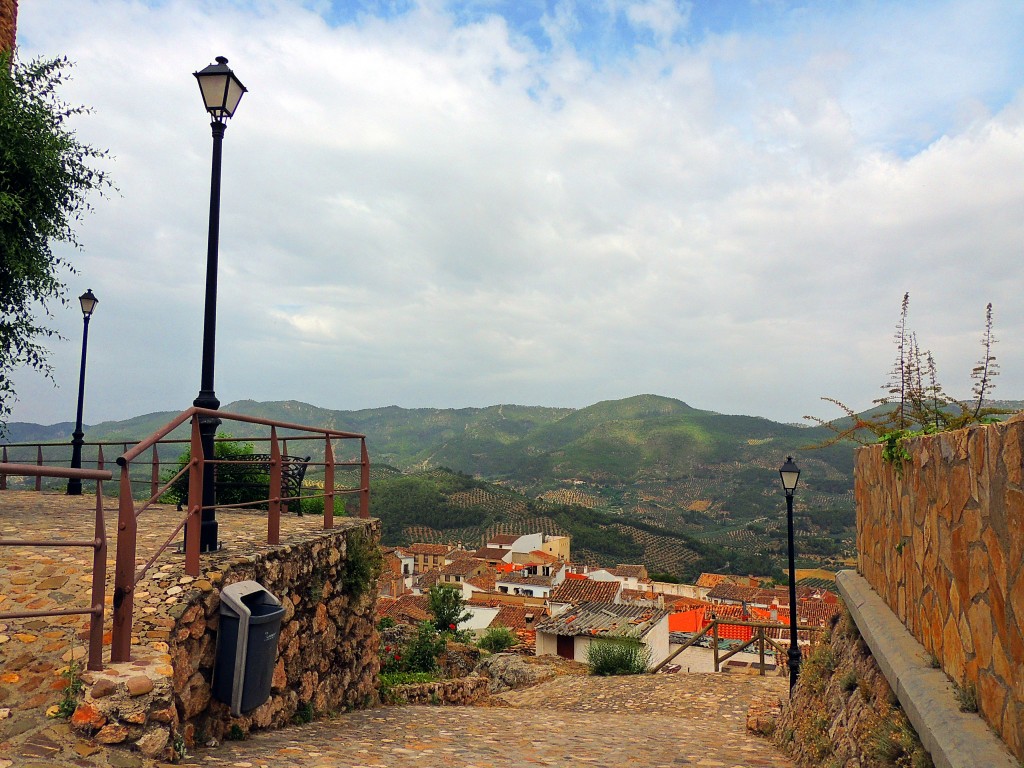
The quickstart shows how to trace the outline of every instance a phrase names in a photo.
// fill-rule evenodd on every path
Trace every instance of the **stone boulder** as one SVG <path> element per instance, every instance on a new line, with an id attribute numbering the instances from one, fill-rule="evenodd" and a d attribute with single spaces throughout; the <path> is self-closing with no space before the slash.
<path id="1" fill-rule="evenodd" d="M 555 676 L 555 671 L 552 667 L 529 662 L 523 657 L 514 653 L 498 653 L 486 657 L 475 667 L 476 674 L 489 678 L 488 692 L 492 694 L 534 685 L 542 681 Z"/>

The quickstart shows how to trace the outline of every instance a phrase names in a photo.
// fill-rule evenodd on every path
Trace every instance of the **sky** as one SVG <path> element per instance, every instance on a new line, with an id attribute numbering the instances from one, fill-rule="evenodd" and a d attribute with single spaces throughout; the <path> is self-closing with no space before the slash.
<path id="1" fill-rule="evenodd" d="M 248 91 L 227 126 L 223 152 L 215 394 L 222 400 L 298 400 L 343 411 L 384 406 L 456 408 L 508 404 L 579 407 L 647 392 L 677 398 L 697 408 L 788 421 L 841 415 L 823 396 L 865 409 L 881 394 L 897 353 L 892 338 L 904 292 L 910 292 L 909 325 L 934 356 L 946 391 L 968 397 L 989 301 L 993 306 L 998 398 L 1024 400 L 1024 253 L 1024 3 L 1014 0 L 871 2 L 860 0 L 36 0 L 20 4 L 18 58 L 66 56 L 76 64 L 61 97 L 93 109 L 73 123 L 79 138 L 113 155 L 104 165 L 117 186 L 77 228 L 81 249 L 56 248 L 78 271 L 64 274 L 70 305 L 51 305 L 51 324 L 66 338 L 49 344 L 56 385 L 27 370 L 18 371 L 12 420 L 51 424 L 75 418 L 83 322 L 76 297 L 90 287 L 100 301 L 89 325 L 85 423 L 188 408 L 199 391 L 212 137 L 193 73 L 223 54 Z"/>

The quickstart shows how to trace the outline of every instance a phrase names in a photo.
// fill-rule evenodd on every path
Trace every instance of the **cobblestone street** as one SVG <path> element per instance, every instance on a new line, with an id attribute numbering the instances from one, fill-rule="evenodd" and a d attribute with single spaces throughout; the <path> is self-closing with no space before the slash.
<path id="1" fill-rule="evenodd" d="M 310 724 L 256 734 L 245 740 L 197 750 L 183 764 L 242 768 L 322 768 L 340 766 L 450 768 L 589 765 L 594 766 L 683 766 L 768 768 L 794 765 L 767 741 L 745 731 L 746 712 L 751 703 L 777 700 L 786 695 L 787 680 L 736 675 L 676 675 L 623 678 L 559 677 L 534 687 L 495 696 L 483 707 L 387 707 L 348 713 Z M 47 717 L 47 711 L 60 700 L 66 664 L 85 655 L 84 617 L 58 617 L 0 621 L 0 768 L 53 768 L 57 766 L 139 768 L 155 765 L 137 753 L 104 747 L 76 735 L 63 720 Z M 0 610 L 35 610 L 88 603 L 90 551 L 7 548 L 0 551 Z M 94 496 L 73 497 L 18 491 L 0 492 L 0 536 L 7 538 L 79 537 L 90 534 Z M 167 648 L 159 639 L 160 605 L 175 585 L 156 576 L 140 586 L 136 630 L 150 656 Z M 147 526 L 140 526 L 140 564 L 174 526 L 172 510 L 146 512 Z M 254 545 L 260 534 L 252 515 L 221 515 L 222 538 L 240 548 Z M 107 531 L 111 535 L 116 527 L 116 501 L 107 499 Z M 316 525 L 315 519 L 284 517 L 281 525 Z M 108 572 L 108 603 L 112 574 Z M 139 652 L 140 665 L 148 654 Z"/>

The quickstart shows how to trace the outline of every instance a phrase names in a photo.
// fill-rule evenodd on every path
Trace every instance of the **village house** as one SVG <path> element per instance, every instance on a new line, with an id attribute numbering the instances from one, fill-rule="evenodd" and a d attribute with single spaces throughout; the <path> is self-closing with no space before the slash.
<path id="1" fill-rule="evenodd" d="M 668 611 L 647 607 L 594 602 L 581 604 L 541 622 L 536 628 L 536 655 L 555 655 L 586 663 L 590 644 L 602 638 L 635 637 L 650 651 L 650 665 L 655 666 L 669 655 L 669 642 Z"/>

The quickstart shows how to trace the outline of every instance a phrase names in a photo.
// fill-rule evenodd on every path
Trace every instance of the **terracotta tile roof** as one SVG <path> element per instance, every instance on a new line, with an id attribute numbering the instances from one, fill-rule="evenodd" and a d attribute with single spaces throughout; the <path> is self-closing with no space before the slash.
<path id="1" fill-rule="evenodd" d="M 541 586 L 552 587 L 552 577 L 542 576 L 520 576 L 504 575 L 496 578 L 496 581 L 505 584 L 510 584 L 534 586 Z"/>
<path id="2" fill-rule="evenodd" d="M 615 569 L 611 569 L 611 573 L 617 576 L 629 578 L 634 578 L 644 580 L 648 579 L 648 572 L 645 566 L 641 565 L 618 564 Z"/>
<path id="3" fill-rule="evenodd" d="M 441 573 L 435 569 L 431 571 L 428 571 L 418 576 L 415 582 L 415 586 L 425 590 L 437 584 L 441 578 Z"/>
<path id="4" fill-rule="evenodd" d="M 477 558 L 492 561 L 502 561 L 505 556 L 509 554 L 509 550 L 500 549 L 493 547 L 486 546 L 480 548 L 473 553 L 473 556 Z"/>
<path id="5" fill-rule="evenodd" d="M 409 554 L 433 555 L 446 555 L 455 549 L 454 546 L 441 544 L 416 543 L 404 548 Z"/>
<path id="6" fill-rule="evenodd" d="M 520 539 L 520 535 L 514 534 L 496 534 L 487 541 L 487 545 L 499 545 L 510 546 Z"/>
<path id="7" fill-rule="evenodd" d="M 425 595 L 404 595 L 396 599 L 382 598 L 377 599 L 376 609 L 378 619 L 386 616 L 393 619 L 398 623 L 410 623 L 415 624 L 431 618 L 431 614 L 427 608 L 429 598 Z"/>
<path id="8" fill-rule="evenodd" d="M 528 608 L 524 606 L 502 604 L 499 611 L 489 626 L 496 627 L 507 627 L 514 630 L 520 630 L 531 629 L 547 616 L 542 608 Z M 527 623 L 527 614 L 533 617 L 532 623 Z"/>
<path id="9" fill-rule="evenodd" d="M 548 599 L 553 602 L 576 604 L 586 602 L 612 602 L 619 593 L 622 585 L 616 581 L 608 581 L 578 580 L 574 579 L 565 581 L 556 587 Z"/>
<path id="10" fill-rule="evenodd" d="M 532 550 L 529 554 L 535 564 L 552 564 L 557 562 L 560 560 L 549 553 L 539 550 Z"/>
<path id="11" fill-rule="evenodd" d="M 494 591 L 495 589 L 496 580 L 494 572 L 489 571 L 482 574 L 466 579 L 466 583 L 486 591 Z"/>
<path id="12" fill-rule="evenodd" d="M 440 568 L 439 572 L 444 575 L 465 575 L 475 570 L 481 565 L 481 561 L 473 558 L 465 557 L 461 557 L 451 563 Z"/>
<path id="13" fill-rule="evenodd" d="M 771 592 L 754 587 L 741 586 L 726 582 L 722 582 L 709 590 L 706 596 L 708 600 L 718 599 L 739 602 L 770 604 L 774 596 Z"/>
<path id="14" fill-rule="evenodd" d="M 700 587 L 708 588 L 712 588 L 720 584 L 728 578 L 727 576 L 722 574 L 702 573 L 698 579 L 696 585 Z"/>
<path id="15" fill-rule="evenodd" d="M 635 635 L 641 638 L 668 616 L 670 612 L 643 606 L 623 605 L 601 602 L 588 602 L 544 620 L 536 628 L 537 632 L 567 636 L 589 635 L 596 636 L 612 636 Z"/>

